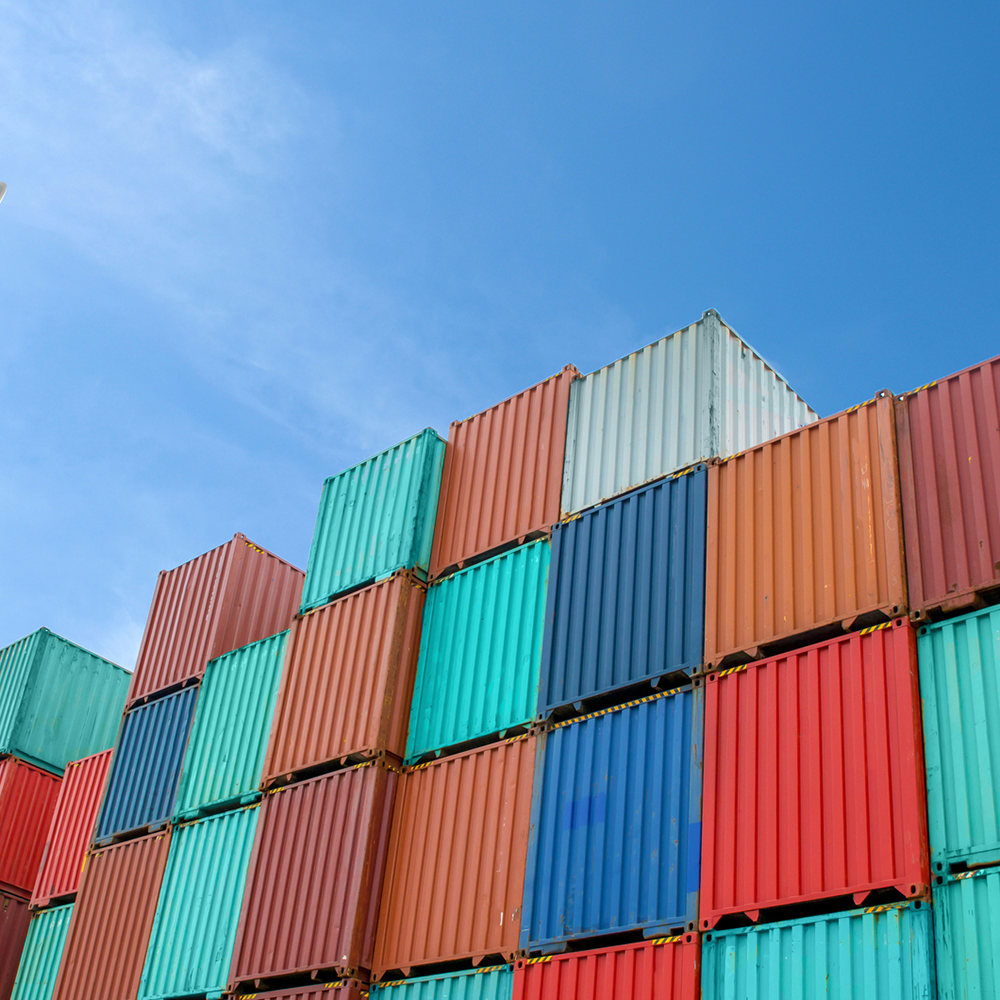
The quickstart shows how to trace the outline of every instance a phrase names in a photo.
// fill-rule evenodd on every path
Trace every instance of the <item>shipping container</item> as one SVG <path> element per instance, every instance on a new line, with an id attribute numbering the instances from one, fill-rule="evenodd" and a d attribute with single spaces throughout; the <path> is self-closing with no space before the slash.
<path id="1" fill-rule="evenodd" d="M 370 992 L 373 999 L 379 997 L 389 1000 L 511 1000 L 513 985 L 513 968 L 509 965 L 499 965 L 434 976 L 418 977 L 373 985 Z"/>
<path id="2" fill-rule="evenodd" d="M 737 653 L 752 659 L 764 647 L 799 636 L 803 645 L 818 628 L 858 628 L 906 613 L 907 607 L 892 398 L 886 393 L 871 401 L 754 448 L 709 469 L 707 529 L 705 663 L 715 666 Z"/>
<path id="3" fill-rule="evenodd" d="M 587 938 L 638 930 L 648 937 L 696 929 L 699 880 L 703 698 L 701 686 L 690 686 L 558 724 L 540 736 L 519 947 L 527 953 L 556 952 Z"/>
<path id="4" fill-rule="evenodd" d="M 295 620 L 290 631 L 284 667 L 263 773 L 265 787 L 314 768 L 361 761 L 388 753 L 400 760 L 405 752 L 408 715 L 420 643 L 421 618 L 426 587 L 409 572 L 401 572 L 386 580 L 338 599 Z"/>
<path id="5" fill-rule="evenodd" d="M 927 775 L 928 817 L 932 868 L 936 874 L 983 863 L 1000 863 L 1000 646 L 1000 608 L 995 607 L 918 629 L 918 649 Z"/>
<path id="6" fill-rule="evenodd" d="M 562 477 L 566 435 L 566 418 L 571 382 L 581 374 L 570 364 L 556 375 L 468 419 L 451 423 L 445 459 L 429 575 L 434 580 L 484 554 L 537 537 L 559 520 Z"/>
<path id="7" fill-rule="evenodd" d="M 680 683 L 702 665 L 705 595 L 706 470 L 691 472 L 645 487 L 554 527 L 552 537 L 553 561 L 548 599 L 538 712 L 544 717 L 557 708 L 643 682 Z"/>
<path id="8" fill-rule="evenodd" d="M 73 909 L 73 903 L 33 914 L 22 954 L 17 976 L 11 996 L 12 1000 L 51 1000 L 65 944 L 68 929 Z"/>
<path id="9" fill-rule="evenodd" d="M 700 941 L 696 932 L 684 935 L 601 949 L 519 960 L 514 975 L 513 1000 L 698 1000 L 700 989 Z"/>
<path id="10" fill-rule="evenodd" d="M 250 995 L 255 1000 L 362 1000 L 368 996 L 368 988 L 355 980 L 337 980 L 332 982 L 281 990 L 255 993 Z"/>
<path id="11" fill-rule="evenodd" d="M 895 402 L 910 608 L 915 617 L 924 617 L 933 609 L 945 612 L 971 606 L 979 592 L 1000 587 L 1000 358 L 996 358 L 897 398 Z"/>
<path id="12" fill-rule="evenodd" d="M 170 845 L 170 835 L 167 831 L 116 844 L 87 854 L 78 895 L 70 923 L 62 960 L 52 1000 L 135 1000 L 138 990 Z"/>
<path id="13" fill-rule="evenodd" d="M 963 872 L 951 877 L 936 876 L 933 893 L 937 975 L 939 1000 L 964 1000 L 975 997 L 984 1000 L 1000 996 L 1000 866 L 976 871 Z"/>
<path id="14" fill-rule="evenodd" d="M 68 762 L 109 748 L 113 744 L 131 676 L 125 669 L 55 634 L 46 628 L 42 628 L 0 651 L 0 754 L 7 753 L 60 775 Z"/>
<path id="15" fill-rule="evenodd" d="M 299 606 L 305 573 L 237 533 L 230 541 L 171 570 L 159 573 L 128 696 L 128 707 L 200 679 L 209 661 L 237 648 L 287 629 Z"/>
<path id="16" fill-rule="evenodd" d="M 325 481 L 310 552 L 302 603 L 302 612 L 326 604 L 339 594 L 384 578 L 401 569 L 413 570 L 425 579 L 428 570 L 446 444 L 431 427 L 417 435 Z"/>
<path id="17" fill-rule="evenodd" d="M 418 766 L 404 774 L 394 819 L 379 920 L 373 979 L 382 979 L 392 970 L 408 976 L 412 968 L 446 961 L 469 960 L 476 966 L 489 956 L 499 955 L 509 962 L 517 956 L 536 744 L 535 737 L 520 737 Z"/>
<path id="18" fill-rule="evenodd" d="M 428 753 L 497 734 L 531 723 L 536 711 L 543 626 L 550 553 L 548 541 L 540 540 L 505 552 L 444 579 L 429 589 L 410 719 L 407 761 L 416 761 Z"/>
<path id="19" fill-rule="evenodd" d="M 859 906 L 874 889 L 894 888 L 907 898 L 928 893 L 930 877 L 915 634 L 906 618 L 894 624 L 707 676 L 701 912 L 701 929 L 711 929 L 725 914 L 745 914 L 755 922 L 763 909 L 851 894 Z"/>
<path id="20" fill-rule="evenodd" d="M 56 802 L 31 900 L 32 908 L 46 907 L 58 900 L 64 901 L 75 897 L 79 883 L 82 862 L 93 833 L 111 762 L 113 751 L 109 749 L 67 764 Z"/>
<path id="21" fill-rule="evenodd" d="M 288 632 L 284 631 L 225 654 L 209 663 L 201 685 L 187 749 L 183 761 L 174 814 L 177 820 L 187 819 L 223 808 L 246 804 L 259 798 L 258 791 L 282 668 Z"/>
<path id="22" fill-rule="evenodd" d="M 162 826 L 170 819 L 173 812 L 180 772 L 188 740 L 198 692 L 198 687 L 190 687 L 129 710 L 124 716 L 94 837 L 95 843 L 102 844 L 115 836 Z"/>
<path id="23" fill-rule="evenodd" d="M 30 912 L 27 901 L 0 892 L 0 1000 L 10 1000 L 29 924 Z"/>
<path id="24" fill-rule="evenodd" d="M 62 779 L 49 771 L 34 767 L 13 757 L 2 757 L 0 761 L 0 891 L 29 899 L 33 890 L 44 850 L 45 840 L 55 808 Z"/>
<path id="25" fill-rule="evenodd" d="M 272 791 L 263 800 L 250 866 L 230 975 L 230 990 L 261 985 L 261 980 L 307 973 L 318 979 L 325 972 L 347 979 L 370 970 L 378 909 L 398 773 L 377 760 Z"/>
<path id="26" fill-rule="evenodd" d="M 925 902 L 917 901 L 908 904 L 883 906 L 705 934 L 702 945 L 702 1000 L 744 1000 L 751 997 L 836 997 L 845 1000 L 934 1000 L 935 991 L 931 909 Z"/>
<path id="27" fill-rule="evenodd" d="M 179 826 L 174 831 L 138 995 L 141 1000 L 151 1000 L 200 994 L 219 995 L 226 989 L 250 856 L 260 807 L 253 805 Z"/>

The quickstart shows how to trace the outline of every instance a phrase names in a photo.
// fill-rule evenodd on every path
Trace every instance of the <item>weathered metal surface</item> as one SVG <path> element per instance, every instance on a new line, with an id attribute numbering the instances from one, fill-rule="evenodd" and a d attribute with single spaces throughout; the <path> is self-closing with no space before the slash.
<path id="1" fill-rule="evenodd" d="M 500 955 L 510 962 L 518 949 L 536 739 L 529 737 L 496 744 L 422 765 L 403 775 L 394 819 L 379 920 L 373 977 L 381 980 L 388 971 L 401 970 L 406 976 L 413 967 L 468 958 L 479 965 L 486 956 Z"/>
<path id="2" fill-rule="evenodd" d="M 158 693 L 194 682 L 204 674 L 208 661 L 237 648 L 287 629 L 299 606 L 305 573 L 237 533 L 230 541 L 174 569 L 159 574 L 128 696 L 129 707 Z"/>
<path id="3" fill-rule="evenodd" d="M 1000 866 L 977 871 L 964 872 L 952 877 L 936 877 L 933 891 L 938 996 L 940 1000 L 966 1000 L 973 997 L 982 999 L 1000 997 Z"/>
<path id="4" fill-rule="evenodd" d="M 705 663 L 716 665 L 731 654 L 756 652 L 759 647 L 830 625 L 874 624 L 870 617 L 904 615 L 907 606 L 892 400 L 886 393 L 874 400 L 757 447 L 709 469 L 706 576 Z"/>
<path id="5" fill-rule="evenodd" d="M 704 469 L 647 486 L 553 528 L 553 560 L 549 592 L 538 711 L 545 717 L 555 708 L 647 680 L 691 674 L 701 665 L 704 633 L 706 494 L 708 473 Z"/>
<path id="6" fill-rule="evenodd" d="M 416 570 L 425 576 L 428 569 L 446 444 L 431 428 L 325 481 L 310 553 L 301 609 L 305 611 L 326 604 L 341 592 L 382 579 L 400 569 Z"/>
<path id="7" fill-rule="evenodd" d="M 27 901 L 0 892 L 0 1000 L 9 1000 L 14 984 L 23 947 L 28 930 L 30 913 Z"/>
<path id="8" fill-rule="evenodd" d="M 901 618 L 893 625 L 839 639 L 707 677 L 701 929 L 711 929 L 724 914 L 746 913 L 755 921 L 761 909 L 851 894 L 859 905 L 873 889 L 893 887 L 909 898 L 928 893 L 930 880 L 915 635 L 907 620 Z"/>
<path id="9" fill-rule="evenodd" d="M 131 675 L 121 667 L 43 628 L 0 650 L 0 751 L 60 774 L 68 762 L 106 749 L 113 745 Z"/>
<path id="10" fill-rule="evenodd" d="M 294 621 L 288 639 L 285 662 L 263 772 L 265 786 L 290 777 L 297 772 L 326 763 L 376 756 L 386 751 L 401 759 L 405 751 L 407 723 L 420 643 L 421 617 L 425 593 L 424 585 L 410 573 L 405 572 L 341 598 Z"/>
<path id="11" fill-rule="evenodd" d="M 559 520 L 561 487 L 566 436 L 566 416 L 572 380 L 580 375 L 576 368 L 568 364 L 560 373 L 468 419 L 451 423 L 445 459 L 429 575 L 434 580 L 473 558 L 541 533 Z"/>
<path id="12" fill-rule="evenodd" d="M 456 746 L 471 739 L 483 738 L 532 721 L 536 711 L 543 626 L 550 553 L 548 541 L 542 540 L 507 551 L 438 582 L 428 590 L 419 660 L 410 716 L 407 760 L 415 760 L 430 751 Z"/>
<path id="13" fill-rule="evenodd" d="M 51 1000 L 65 944 L 68 929 L 73 909 L 73 903 L 34 913 L 31 920 L 12 994 L 10 1000 Z"/>
<path id="14" fill-rule="evenodd" d="M 250 995 L 256 1000 L 364 1000 L 368 995 L 368 988 L 355 980 L 337 980 L 330 983 L 317 984 L 312 986 L 273 991 L 255 993 Z"/>
<path id="15" fill-rule="evenodd" d="M 31 896 L 44 850 L 45 840 L 55 808 L 62 779 L 49 771 L 34 767 L 12 757 L 2 757 L 0 761 L 0 890 L 27 899 Z"/>
<path id="16" fill-rule="evenodd" d="M 370 992 L 372 998 L 383 997 L 387 1000 L 511 1000 L 514 975 L 512 965 L 503 965 L 482 968 L 450 974 L 414 978 L 373 985 Z"/>
<path id="17" fill-rule="evenodd" d="M 563 512 L 574 513 L 642 484 L 716 457 L 724 458 L 817 420 L 817 415 L 760 356 L 721 320 L 716 310 L 708 310 L 699 321 L 574 382 L 570 394 L 562 503 Z"/>
<path id="18" fill-rule="evenodd" d="M 701 831 L 701 765 L 703 701 L 702 687 L 686 687 L 556 725 L 540 736 L 519 947 L 530 953 L 563 950 L 569 941 L 639 929 L 647 936 L 696 929 Z"/>
<path id="19" fill-rule="evenodd" d="M 910 603 L 911 611 L 922 615 L 933 609 L 949 611 L 970 605 L 979 591 L 1000 587 L 1000 357 L 896 398 L 896 417 Z"/>

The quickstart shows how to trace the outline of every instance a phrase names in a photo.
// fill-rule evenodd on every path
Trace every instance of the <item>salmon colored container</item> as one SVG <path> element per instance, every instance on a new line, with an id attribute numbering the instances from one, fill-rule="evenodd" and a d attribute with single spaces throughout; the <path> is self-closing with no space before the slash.
<path id="1" fill-rule="evenodd" d="M 32 766 L 12 757 L 0 758 L 0 891 L 27 899 L 31 897 L 42 858 L 45 841 L 56 805 L 62 779 L 50 772 Z"/>
<path id="2" fill-rule="evenodd" d="M 518 949 L 536 747 L 535 737 L 520 737 L 419 766 L 404 774 L 394 819 L 380 913 L 373 976 L 376 980 L 395 970 L 407 977 L 416 966 L 469 959 L 475 967 L 494 954 L 512 962 Z"/>
<path id="3" fill-rule="evenodd" d="M 90 837 L 93 832 L 111 761 L 113 751 L 110 749 L 67 764 L 55 807 L 31 901 L 32 908 L 48 907 L 56 902 L 67 902 L 74 898 L 78 889 L 82 862 Z"/>
<path id="4" fill-rule="evenodd" d="M 92 851 L 87 855 L 52 1000 L 136 1000 L 170 845 L 170 830 Z"/>
<path id="5" fill-rule="evenodd" d="M 925 618 L 930 610 L 946 612 L 972 607 L 978 592 L 1000 587 L 1000 358 L 996 358 L 897 398 L 895 404 L 911 615 Z"/>
<path id="6" fill-rule="evenodd" d="M 234 649 L 285 630 L 298 609 L 305 573 L 237 533 L 230 541 L 174 569 L 159 574 L 128 697 L 128 706 L 196 681 L 204 674 L 208 661 Z"/>
<path id="7" fill-rule="evenodd" d="M 380 760 L 274 790 L 264 797 L 245 890 L 230 975 L 230 992 L 251 992 L 266 979 L 310 973 L 314 979 L 363 977 L 371 967 L 378 908 L 398 774 Z"/>
<path id="8" fill-rule="evenodd" d="M 763 909 L 851 894 L 859 906 L 873 890 L 894 888 L 906 897 L 926 896 L 930 883 L 929 856 L 915 634 L 906 618 L 894 623 L 707 676 L 700 925 L 706 931 L 727 914 L 745 914 L 755 922 Z"/>
<path id="9" fill-rule="evenodd" d="M 253 1000 L 362 1000 L 368 996 L 367 988 L 355 980 L 338 980 L 332 982 L 270 992 L 265 992 L 252 994 Z"/>
<path id="10" fill-rule="evenodd" d="M 29 926 L 30 914 L 28 903 L 22 899 L 0 893 L 0 1000 L 10 1000 Z"/>
<path id="11" fill-rule="evenodd" d="M 468 419 L 452 423 L 446 450 L 430 566 L 431 580 L 463 566 L 473 558 L 537 536 L 559 521 L 570 383 L 581 374 L 573 365 L 567 365 L 560 373 Z"/>
<path id="12" fill-rule="evenodd" d="M 706 577 L 705 663 L 715 667 L 737 654 L 753 659 L 776 643 L 800 636 L 804 645 L 822 627 L 856 628 L 906 613 L 907 603 L 892 397 L 885 392 L 876 399 L 753 448 L 709 469 Z"/>
<path id="13" fill-rule="evenodd" d="M 296 774 L 320 765 L 364 760 L 386 752 L 401 760 L 405 752 L 410 705 L 420 645 L 421 620 L 426 588 L 411 572 L 401 572 L 386 580 L 367 587 L 294 619 L 288 638 L 283 671 L 263 772 L 263 787 L 290 780 Z"/>

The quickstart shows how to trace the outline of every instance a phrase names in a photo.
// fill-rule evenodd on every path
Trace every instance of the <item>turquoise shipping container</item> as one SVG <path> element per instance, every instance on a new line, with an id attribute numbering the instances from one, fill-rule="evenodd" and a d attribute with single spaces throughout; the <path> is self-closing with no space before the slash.
<path id="1" fill-rule="evenodd" d="M 389 982 L 371 986 L 370 991 L 371 998 L 381 997 L 387 1000 L 511 1000 L 513 989 L 513 966 L 503 965 L 444 975 L 419 977 L 395 982 Z"/>
<path id="2" fill-rule="evenodd" d="M 10 1000 L 50 1000 L 54 989 L 61 961 L 74 904 L 70 904 L 37 912 L 32 916 L 17 975 Z"/>
<path id="3" fill-rule="evenodd" d="M 536 712 L 550 551 L 549 541 L 542 540 L 515 548 L 457 573 L 429 587 L 425 604 L 420 652 L 410 717 L 406 762 L 415 762 L 431 751 L 438 751 L 530 723 Z"/>
<path id="4" fill-rule="evenodd" d="M 1000 867 L 961 873 L 952 877 L 937 877 L 933 891 L 937 975 L 939 1000 L 966 1000 L 970 998 L 991 998 L 1000 996 Z"/>
<path id="5" fill-rule="evenodd" d="M 175 828 L 138 993 L 140 1000 L 197 995 L 221 995 L 226 987 L 260 807 L 258 803 L 236 811 L 221 813 Z"/>
<path id="6" fill-rule="evenodd" d="M 446 443 L 431 428 L 325 481 L 310 552 L 302 600 L 302 612 L 324 605 L 336 595 L 386 577 L 400 569 L 415 570 L 425 579 L 429 564 Z"/>
<path id="7" fill-rule="evenodd" d="M 125 669 L 57 635 L 45 627 L 0 650 L 0 754 L 8 754 L 61 775 L 69 762 L 109 748 L 114 744 L 131 677 Z"/>
<path id="8" fill-rule="evenodd" d="M 203 679 L 181 774 L 174 817 L 178 821 L 252 802 L 258 798 L 263 765 L 281 674 L 288 630 L 244 646 L 210 661 Z"/>
<path id="9" fill-rule="evenodd" d="M 842 1000 L 932 1000 L 935 996 L 934 958 L 931 909 L 925 902 L 917 901 L 901 905 L 894 904 L 751 927 L 705 933 L 702 939 L 702 1000 L 748 1000 L 752 998 L 838 998 Z"/>

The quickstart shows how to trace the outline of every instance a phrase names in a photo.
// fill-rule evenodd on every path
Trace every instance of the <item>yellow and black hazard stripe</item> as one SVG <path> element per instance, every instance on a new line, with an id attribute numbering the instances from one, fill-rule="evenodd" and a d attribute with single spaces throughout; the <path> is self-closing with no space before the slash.
<path id="1" fill-rule="evenodd" d="M 627 702 L 621 705 L 611 707 L 553 724 L 550 728 L 554 730 L 603 716 L 611 713 L 620 711 L 675 695 L 688 689 L 687 686 L 672 689 Z"/>

